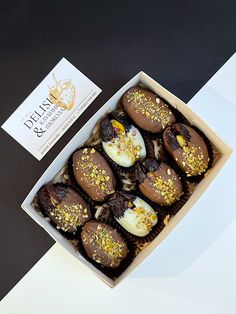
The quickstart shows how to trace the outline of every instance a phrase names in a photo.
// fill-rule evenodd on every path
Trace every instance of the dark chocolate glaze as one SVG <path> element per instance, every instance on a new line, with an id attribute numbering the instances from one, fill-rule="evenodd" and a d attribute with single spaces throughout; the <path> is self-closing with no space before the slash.
<path id="1" fill-rule="evenodd" d="M 108 117 L 104 117 L 106 118 L 103 118 L 100 124 L 100 129 L 101 137 L 103 142 L 107 142 L 110 141 L 117 136 L 115 131 L 113 127 L 109 118 Z"/>
<path id="2" fill-rule="evenodd" d="M 47 211 L 53 208 L 64 199 L 68 191 L 68 187 L 63 184 L 57 183 L 58 184 L 50 185 L 45 185 L 39 190 L 38 194 L 39 198 L 39 202 L 45 211 Z M 53 198 L 53 203 L 52 201 Z"/>
<path id="3" fill-rule="evenodd" d="M 180 146 L 176 138 L 176 134 L 177 135 L 175 128 L 174 130 L 174 127 L 169 127 L 165 132 L 166 136 L 166 140 L 171 148 L 175 151 L 176 150 L 179 148 L 180 148 Z"/>
<path id="4" fill-rule="evenodd" d="M 131 203 L 135 200 L 136 197 L 133 195 L 129 193 L 124 191 L 119 191 L 121 192 L 117 192 L 114 199 L 112 199 L 109 203 L 111 206 L 112 211 L 115 217 L 118 218 L 122 216 L 127 208 L 132 208 L 135 206 Z"/>
<path id="5" fill-rule="evenodd" d="M 126 133 L 129 131 L 132 125 L 129 123 L 128 118 L 124 111 L 115 111 L 111 113 L 110 114 L 109 116 L 112 121 L 112 119 L 116 120 L 124 126 Z"/>
<path id="6" fill-rule="evenodd" d="M 163 162 L 157 163 L 159 168 L 153 167 L 149 167 L 153 170 L 148 170 L 146 167 L 146 176 L 142 182 L 139 182 L 139 188 L 142 193 L 149 199 L 153 202 L 159 205 L 164 206 L 170 206 L 179 199 L 183 192 L 182 185 L 180 179 L 177 174 L 170 166 Z M 156 163 L 153 164 L 156 165 Z"/>
<path id="7" fill-rule="evenodd" d="M 138 183 L 142 183 L 145 179 L 146 177 L 147 171 L 143 163 L 139 161 L 136 165 L 135 168 L 135 176 Z"/>
<path id="8" fill-rule="evenodd" d="M 144 165 L 148 172 L 153 172 L 159 169 L 160 165 L 160 162 L 159 161 L 155 159 L 148 158 L 144 161 Z"/>
<path id="9" fill-rule="evenodd" d="M 46 185 L 45 185 L 38 191 L 39 203 L 39 204 L 43 211 L 46 213 L 52 208 L 53 208 L 57 207 L 53 204 L 52 205 L 51 199 L 48 192 Z"/>
<path id="10" fill-rule="evenodd" d="M 105 117 L 102 120 L 100 124 L 100 130 L 102 141 L 105 142 L 111 141 L 113 138 L 117 137 L 117 135 L 112 125 L 111 120 L 116 120 L 124 126 L 126 134 L 130 129 L 131 128 L 131 124 L 127 121 L 126 116 L 127 115 L 123 112 L 120 112 L 116 111 L 109 114 Z"/>
<path id="11" fill-rule="evenodd" d="M 50 195 L 59 202 L 61 202 L 65 197 L 68 191 L 68 187 L 63 184 L 58 183 L 53 185 L 49 185 L 48 184 L 47 189 Z"/>
<path id="12" fill-rule="evenodd" d="M 135 173 L 136 179 L 140 185 L 145 179 L 148 172 L 153 172 L 159 169 L 160 165 L 160 162 L 157 160 L 153 158 L 148 158 L 143 162 L 141 162 L 141 161 L 136 164 Z"/>
<path id="13" fill-rule="evenodd" d="M 48 184 L 44 186 L 39 190 L 38 194 L 39 204 L 42 209 L 47 216 L 57 225 L 58 229 L 62 228 L 61 229 L 66 232 L 75 232 L 77 229 L 77 227 L 82 225 L 91 218 L 91 213 L 89 205 L 83 199 L 76 191 L 69 187 L 64 184 L 58 183 L 56 184 Z"/>
<path id="14" fill-rule="evenodd" d="M 183 136 L 186 140 L 187 141 L 191 141 L 192 136 L 191 135 L 189 131 L 185 126 L 184 124 L 179 123 L 173 126 L 173 127 L 175 130 L 177 135 L 178 134 L 179 134 Z"/>
<path id="15" fill-rule="evenodd" d="M 185 126 L 185 125 L 178 123 L 180 124 L 172 125 L 171 127 L 167 128 L 165 132 L 166 140 L 171 148 L 175 151 L 176 150 L 180 148 L 180 146 L 176 138 L 177 135 L 180 135 L 184 137 L 187 142 L 191 141 L 191 135 Z"/>
<path id="16" fill-rule="evenodd" d="M 208 149 L 203 137 L 196 130 L 191 127 L 181 123 L 178 123 L 166 129 L 163 134 L 163 142 L 165 147 L 169 153 L 183 172 L 185 172 L 188 177 L 197 176 L 201 175 L 206 172 L 209 166 L 209 156 Z M 182 144 L 178 141 L 178 136 L 181 136 L 184 140 Z"/>

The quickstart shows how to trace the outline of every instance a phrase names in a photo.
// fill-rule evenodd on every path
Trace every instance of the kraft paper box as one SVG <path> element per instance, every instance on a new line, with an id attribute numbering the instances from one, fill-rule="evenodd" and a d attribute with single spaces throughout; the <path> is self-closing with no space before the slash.
<path id="1" fill-rule="evenodd" d="M 60 244 L 80 261 L 86 265 L 98 276 L 110 286 L 113 287 L 128 275 L 162 242 L 188 212 L 213 180 L 224 165 L 232 152 L 231 148 L 224 143 L 214 132 L 211 128 L 210 128 L 183 102 L 143 72 L 140 72 L 135 76 L 126 84 L 97 111 L 95 115 L 91 118 L 72 139 L 52 163 L 38 181 L 33 188 L 22 204 L 22 208 Z M 214 165 L 208 172 L 206 177 L 199 183 L 190 198 L 175 216 L 171 219 L 169 223 L 151 243 L 139 253 L 128 268 L 123 272 L 121 276 L 114 280 L 108 277 L 91 264 L 84 258 L 80 254 L 70 242 L 65 238 L 43 217 L 38 213 L 32 205 L 32 202 L 36 194 L 41 187 L 48 182 L 63 168 L 71 154 L 88 139 L 90 133 L 97 122 L 101 117 L 105 115 L 108 110 L 116 108 L 118 102 L 125 91 L 131 87 L 140 84 L 151 90 L 167 101 L 171 105 L 182 113 L 190 122 L 193 125 L 200 129 L 208 138 L 221 154 L 221 156 Z"/>

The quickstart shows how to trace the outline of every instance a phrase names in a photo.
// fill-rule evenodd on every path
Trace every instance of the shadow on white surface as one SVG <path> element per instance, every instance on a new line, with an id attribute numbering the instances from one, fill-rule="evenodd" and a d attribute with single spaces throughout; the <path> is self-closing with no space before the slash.
<path id="1" fill-rule="evenodd" d="M 205 192 L 197 203 L 161 245 L 153 253 L 131 276 L 133 278 L 155 278 L 179 276 L 183 272 L 206 251 L 236 218 L 236 181 L 232 172 L 236 167 L 236 154 L 234 151 L 228 162 Z M 236 111 L 236 106 L 207 86 L 189 102 L 190 107 L 200 114 L 213 129 L 234 149 L 236 148 L 236 125 L 235 121 Z M 209 112 L 214 113 L 209 116 Z"/>

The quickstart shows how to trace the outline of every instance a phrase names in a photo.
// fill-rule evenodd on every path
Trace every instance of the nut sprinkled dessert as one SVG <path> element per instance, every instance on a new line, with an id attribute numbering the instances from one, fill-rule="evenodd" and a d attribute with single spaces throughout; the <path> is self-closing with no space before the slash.
<path id="1" fill-rule="evenodd" d="M 82 242 L 86 252 L 89 258 L 98 263 L 106 267 L 117 268 L 120 264 L 123 259 L 127 256 L 128 252 L 128 248 L 126 243 L 119 233 L 117 231 L 107 224 L 94 221 L 90 221 L 85 224 L 82 231 L 81 236 Z"/>
<path id="2" fill-rule="evenodd" d="M 125 167 L 129 167 L 133 165 L 138 160 L 146 157 L 146 150 L 143 138 L 138 129 L 131 124 L 126 121 L 124 116 L 117 112 L 114 112 L 107 116 L 101 121 L 100 128 L 101 135 L 103 148 L 109 157 L 115 162 L 119 165 Z"/>
<path id="3" fill-rule="evenodd" d="M 138 86 L 130 88 L 123 96 L 122 99 L 122 103 L 124 108 L 127 113 L 136 124 L 143 129 L 154 133 L 158 133 L 164 130 L 168 126 L 175 122 L 175 117 L 167 104 L 155 94 L 152 92 L 142 88 Z"/>
<path id="4" fill-rule="evenodd" d="M 156 213 L 150 205 L 140 198 L 125 192 L 118 192 L 115 199 L 109 202 L 111 206 L 114 216 L 118 223 L 125 229 L 132 234 L 139 237 L 143 237 L 149 234 L 153 227 L 158 221 Z"/>
<path id="5" fill-rule="evenodd" d="M 207 147 L 202 137 L 192 128 L 188 126 L 181 123 L 178 123 L 173 126 L 168 128 L 164 131 L 163 138 L 164 145 L 172 157 L 182 170 L 189 176 L 195 176 L 203 174 L 208 168 L 209 160 L 209 156 Z"/>
<path id="6" fill-rule="evenodd" d="M 142 193 L 149 199 L 157 204 L 167 206 L 171 205 L 178 200 L 183 193 L 182 184 L 178 176 L 173 169 L 163 162 L 159 162 L 154 159 L 147 159 L 142 163 L 138 163 L 136 167 L 136 178 L 139 184 L 139 188 Z"/>
<path id="7" fill-rule="evenodd" d="M 96 201 L 104 201 L 109 195 L 114 193 L 115 189 L 116 181 L 113 173 L 110 167 L 107 162 L 102 155 L 93 148 L 84 148 L 77 151 L 73 154 L 73 170 L 75 178 L 77 182 L 92 199 Z"/>
<path id="8" fill-rule="evenodd" d="M 57 226 L 57 229 L 61 229 L 66 232 L 70 232 L 71 233 L 76 231 L 78 227 L 83 225 L 87 221 L 91 219 L 91 212 L 89 206 L 82 198 L 79 194 L 72 189 L 64 185 L 57 183 L 59 184 L 49 184 L 44 186 L 39 190 L 38 195 L 39 199 L 39 203 L 45 212 Z"/>

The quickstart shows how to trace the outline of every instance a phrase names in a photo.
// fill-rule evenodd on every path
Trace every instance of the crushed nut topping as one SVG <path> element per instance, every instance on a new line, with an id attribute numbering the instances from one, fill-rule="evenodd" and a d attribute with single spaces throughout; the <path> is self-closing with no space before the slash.
<path id="1" fill-rule="evenodd" d="M 206 161 L 204 161 L 204 156 L 201 147 L 194 146 L 196 145 L 189 146 L 183 136 L 177 134 L 176 138 L 183 150 L 183 157 L 182 166 L 185 167 L 187 163 L 187 167 L 190 169 L 186 170 L 187 176 L 197 175 L 201 175 L 203 173 L 207 170 L 208 166 L 209 159 Z"/>
<path id="2" fill-rule="evenodd" d="M 141 91 L 136 90 L 138 91 L 132 92 L 128 92 L 127 96 L 128 100 L 128 103 L 132 102 L 132 104 L 135 110 L 140 113 L 144 115 L 148 118 L 154 121 L 158 121 L 161 125 L 163 129 L 168 125 L 170 125 L 171 121 L 172 113 L 164 102 L 161 102 L 159 98 L 156 98 L 156 103 L 150 98 L 152 97 L 148 97 Z"/>
<path id="3" fill-rule="evenodd" d="M 154 178 L 156 179 L 151 181 L 153 186 L 158 194 L 162 196 L 167 204 L 170 205 L 176 201 L 177 200 L 176 195 L 176 190 L 175 185 L 173 181 L 173 179 L 167 179 L 160 176 L 158 176 Z M 151 173 L 147 176 L 150 177 L 150 174 L 153 174 Z"/>
<path id="4" fill-rule="evenodd" d="M 153 226 L 153 224 L 157 219 L 157 217 L 155 213 L 151 211 L 147 211 L 146 209 L 139 207 L 135 207 L 133 210 L 136 214 L 138 218 L 137 228 L 139 225 L 143 228 L 148 231 L 152 231 L 151 230 Z"/>
<path id="5" fill-rule="evenodd" d="M 126 246 L 125 242 L 114 241 L 114 237 L 112 235 L 112 231 L 105 228 L 99 224 L 97 227 L 97 231 L 89 234 L 85 234 L 84 241 L 84 242 L 88 244 L 89 243 L 91 244 L 96 243 L 101 251 L 103 251 L 111 260 L 111 266 L 115 265 L 120 262 L 120 259 L 123 258 L 124 254 L 123 250 Z M 92 256 L 95 261 L 100 260 L 99 258 L 99 254 L 98 252 L 94 252 L 93 256 Z"/>
<path id="6" fill-rule="evenodd" d="M 50 216 L 52 216 L 54 220 L 59 222 L 62 225 L 57 227 L 59 228 L 57 229 L 61 229 L 66 232 L 70 229 L 75 229 L 83 223 L 81 220 L 83 219 L 81 218 L 88 218 L 88 216 L 87 212 L 88 212 L 87 208 L 85 208 L 80 204 L 74 204 L 68 205 L 59 203 L 50 212 Z"/>
<path id="7" fill-rule="evenodd" d="M 111 120 L 112 124 L 115 129 L 117 134 L 117 138 L 113 141 L 116 146 L 118 150 L 117 154 L 118 156 L 124 154 L 128 156 L 134 164 L 136 160 L 140 159 L 141 149 L 142 149 L 141 145 L 135 145 L 133 141 L 133 137 L 136 135 L 136 131 L 132 131 L 132 133 L 130 134 L 126 134 L 123 127 L 120 123 L 115 120 Z M 109 146 L 111 147 L 114 145 L 111 143 L 109 143 Z"/>
<path id="8" fill-rule="evenodd" d="M 102 169 L 100 165 L 96 164 L 94 160 L 95 159 L 90 156 L 92 155 L 96 152 L 94 148 L 90 149 L 86 148 L 82 150 L 83 155 L 81 159 L 82 159 L 83 163 L 82 163 L 78 161 L 77 165 L 76 166 L 76 170 L 80 169 L 84 170 L 84 178 L 95 186 L 96 186 L 102 189 L 100 190 L 107 191 L 109 194 L 109 187 L 108 182 L 110 181 L 110 177 L 107 173 L 105 169 Z"/>

